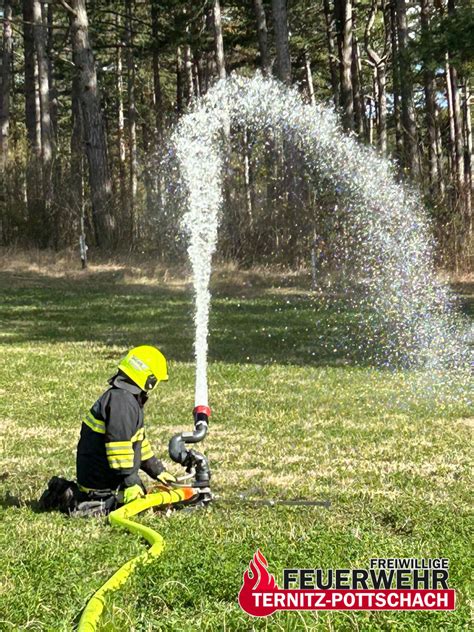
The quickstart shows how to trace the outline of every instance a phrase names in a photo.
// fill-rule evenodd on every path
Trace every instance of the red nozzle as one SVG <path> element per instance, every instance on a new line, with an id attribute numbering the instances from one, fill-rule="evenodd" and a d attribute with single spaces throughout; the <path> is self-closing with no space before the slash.
<path id="1" fill-rule="evenodd" d="M 193 411 L 193 415 L 195 416 L 199 413 L 203 413 L 208 417 L 212 416 L 211 415 L 211 410 L 208 406 L 204 405 L 199 405 L 195 407 Z"/>

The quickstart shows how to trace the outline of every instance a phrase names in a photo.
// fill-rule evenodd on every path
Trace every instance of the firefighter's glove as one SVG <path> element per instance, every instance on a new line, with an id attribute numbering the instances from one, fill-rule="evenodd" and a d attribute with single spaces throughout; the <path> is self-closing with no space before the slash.
<path id="1" fill-rule="evenodd" d="M 156 480 L 160 483 L 166 486 L 169 486 L 171 482 L 172 483 L 178 482 L 175 476 L 169 472 L 165 470 L 159 474 Z"/>
<path id="2" fill-rule="evenodd" d="M 125 488 L 123 496 L 124 504 L 127 504 L 145 495 L 143 490 L 141 486 L 136 484 L 130 487 Z"/>

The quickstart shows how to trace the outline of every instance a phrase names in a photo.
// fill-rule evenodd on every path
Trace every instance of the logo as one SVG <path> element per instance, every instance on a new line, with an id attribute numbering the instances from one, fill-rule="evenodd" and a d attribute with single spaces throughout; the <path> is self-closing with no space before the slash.
<path id="1" fill-rule="evenodd" d="M 263 617 L 271 615 L 278 610 L 405 610 L 409 611 L 424 610 L 455 610 L 455 590 L 448 588 L 448 559 L 386 558 L 372 558 L 368 569 L 283 569 L 283 589 L 279 588 L 273 574 L 268 571 L 268 561 L 258 549 L 243 576 L 243 584 L 238 597 L 239 606 L 249 614 L 256 617 Z"/>
<path id="2" fill-rule="evenodd" d="M 244 611 L 254 616 L 267 616 L 273 614 L 277 609 L 277 607 L 267 606 L 265 607 L 260 604 L 260 599 L 256 595 L 268 594 L 273 595 L 279 590 L 276 583 L 274 576 L 267 571 L 268 564 L 266 559 L 258 549 L 249 565 L 249 569 L 244 572 L 243 579 L 243 585 L 239 593 L 239 604 Z"/>

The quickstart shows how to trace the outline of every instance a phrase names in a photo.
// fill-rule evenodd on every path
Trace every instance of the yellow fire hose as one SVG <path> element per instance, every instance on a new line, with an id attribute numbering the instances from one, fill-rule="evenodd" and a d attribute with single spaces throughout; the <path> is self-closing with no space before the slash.
<path id="1" fill-rule="evenodd" d="M 191 500 L 196 495 L 196 491 L 189 487 L 171 489 L 165 488 L 161 491 L 147 495 L 121 507 L 109 514 L 109 521 L 111 525 L 123 528 L 146 539 L 151 546 L 148 550 L 127 562 L 112 575 L 92 597 L 85 607 L 78 625 L 78 632 L 95 632 L 100 617 L 104 608 L 107 593 L 113 592 L 123 585 L 139 564 L 148 564 L 162 553 L 164 546 L 164 541 L 161 535 L 149 527 L 133 521 L 130 518 L 152 507 L 167 506 Z"/>

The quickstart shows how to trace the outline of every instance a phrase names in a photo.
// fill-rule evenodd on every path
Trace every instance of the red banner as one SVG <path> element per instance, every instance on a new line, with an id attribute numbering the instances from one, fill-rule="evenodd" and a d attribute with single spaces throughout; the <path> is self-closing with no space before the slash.
<path id="1" fill-rule="evenodd" d="M 428 610 L 455 610 L 455 589 L 379 589 L 359 590 L 347 589 L 341 590 L 331 589 L 327 590 L 279 589 L 273 575 L 268 572 L 268 563 L 261 552 L 257 551 L 243 577 L 243 585 L 240 591 L 238 600 L 242 609 L 249 614 L 257 617 L 268 616 L 279 610 L 403 610 L 407 611 Z"/>

